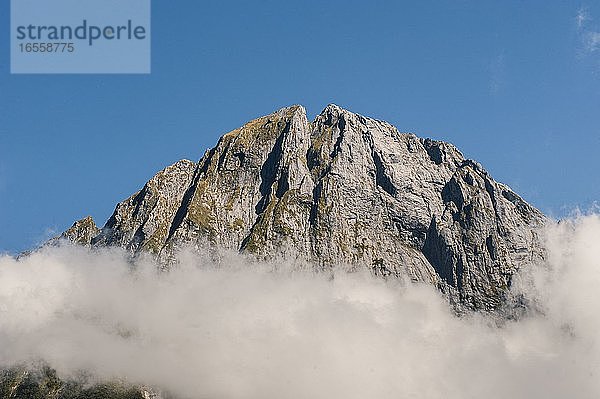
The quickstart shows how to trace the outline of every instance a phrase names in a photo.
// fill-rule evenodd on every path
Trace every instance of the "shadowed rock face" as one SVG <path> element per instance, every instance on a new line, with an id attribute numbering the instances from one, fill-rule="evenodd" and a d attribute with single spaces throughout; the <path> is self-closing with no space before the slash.
<path id="1" fill-rule="evenodd" d="M 115 212 L 98 234 L 91 236 L 89 223 L 84 223 L 85 232 L 70 231 L 69 237 L 86 237 L 75 241 L 96 246 L 117 245 L 134 253 L 150 252 L 167 265 L 181 246 L 200 246 L 203 242 L 252 254 L 261 259 L 284 256 L 316 264 L 323 268 L 339 265 L 351 268 L 367 267 L 377 274 L 427 282 L 436 285 L 458 303 L 472 309 L 493 309 L 500 305 L 513 273 L 520 267 L 544 257 L 535 231 L 545 223 L 545 217 L 506 186 L 493 180 L 479 164 L 465 158 L 453 145 L 401 133 L 390 124 L 358 115 L 329 104 L 313 122 L 308 121 L 303 106 L 293 106 L 254 120 L 222 137 L 214 148 L 208 151 L 198 163 L 180 161 L 157 174 L 136 194 L 117 205 Z"/>

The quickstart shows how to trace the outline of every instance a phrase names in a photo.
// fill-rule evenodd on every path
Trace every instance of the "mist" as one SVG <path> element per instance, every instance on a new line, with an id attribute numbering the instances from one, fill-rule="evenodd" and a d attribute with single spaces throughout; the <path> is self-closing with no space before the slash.
<path id="1" fill-rule="evenodd" d="M 65 378 L 86 370 L 101 379 L 124 379 L 129 383 L 150 385 L 183 398 L 562 398 L 599 398 L 600 390 L 600 216 L 589 214 L 554 224 L 545 230 L 548 263 L 526 267 L 514 278 L 514 295 L 523 295 L 533 310 L 518 320 L 499 322 L 494 315 L 474 314 L 457 317 L 441 294 L 429 285 L 377 279 L 366 273 L 318 274 L 293 270 L 282 264 L 258 264 L 233 253 L 216 262 L 208 255 L 182 255 L 179 266 L 167 273 L 158 273 L 152 260 L 138 260 L 133 267 L 122 252 L 115 249 L 93 251 L 70 245 L 46 249 L 19 260 L 9 256 L 0 257 L 0 365 L 6 367 L 43 359 Z"/>

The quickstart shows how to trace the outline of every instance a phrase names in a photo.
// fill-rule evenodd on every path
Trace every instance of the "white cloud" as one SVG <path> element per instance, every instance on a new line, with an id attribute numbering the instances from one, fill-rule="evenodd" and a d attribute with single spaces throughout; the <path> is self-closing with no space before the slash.
<path id="1" fill-rule="evenodd" d="M 589 18 L 588 11 L 583 7 L 578 10 L 576 17 L 577 28 L 582 28 L 586 22 Z"/>
<path id="2" fill-rule="evenodd" d="M 600 48 L 600 31 L 596 30 L 596 29 L 589 26 L 592 20 L 586 8 L 580 8 L 577 13 L 576 18 L 576 22 L 580 40 L 586 53 L 593 53 Z"/>
<path id="3" fill-rule="evenodd" d="M 595 32 L 591 31 L 586 33 L 586 48 L 591 52 L 597 51 L 600 45 L 600 32 Z"/>
<path id="4" fill-rule="evenodd" d="M 126 377 L 129 381 L 157 386 L 184 397 L 263 398 L 488 398 L 600 398 L 600 289 L 600 216 L 586 216 L 551 226 L 547 232 L 549 264 L 531 267 L 516 280 L 515 288 L 544 312 L 500 324 L 492 316 L 475 314 L 457 318 L 434 288 L 422 285 L 403 286 L 397 281 L 381 281 L 364 274 L 336 274 L 334 279 L 305 272 L 293 272 L 278 265 L 253 265 L 240 256 L 229 256 L 218 266 L 206 258 L 183 256 L 180 267 L 169 273 L 158 274 L 153 263 L 141 260 L 133 270 L 120 251 L 110 250 L 95 252 L 73 247 L 51 248 L 18 261 L 10 257 L 0 257 L 0 360 L 4 365 L 43 357 L 64 376 L 85 368 L 104 378 Z"/>

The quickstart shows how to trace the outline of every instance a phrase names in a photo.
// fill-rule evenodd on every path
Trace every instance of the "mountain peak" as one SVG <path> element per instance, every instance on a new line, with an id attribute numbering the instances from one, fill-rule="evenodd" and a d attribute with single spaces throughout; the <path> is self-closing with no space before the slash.
<path id="1" fill-rule="evenodd" d="M 67 239 L 74 243 L 82 245 L 90 245 L 92 239 L 100 233 L 100 230 L 91 216 L 87 216 L 80 220 L 75 222 L 70 228 L 61 234 L 60 239 Z"/>
<path id="2" fill-rule="evenodd" d="M 329 113 L 334 114 L 351 113 L 351 112 L 333 103 L 329 103 L 321 112 L 320 115 L 331 114 Z"/>
<path id="3" fill-rule="evenodd" d="M 206 245 L 245 252 L 262 260 L 282 256 L 323 269 L 339 266 L 351 270 L 367 268 L 377 275 L 425 282 L 436 285 L 457 303 L 470 308 L 493 309 L 501 304 L 514 272 L 531 261 L 544 256 L 535 232 L 547 219 L 506 186 L 493 180 L 481 165 L 467 159 L 451 144 L 401 133 L 389 123 L 356 114 L 330 103 L 312 122 L 307 121 L 305 107 L 294 105 L 255 119 L 226 134 L 198 162 L 180 161 L 158 173 L 139 191 L 119 204 L 103 228 L 90 242 L 95 246 L 118 245 L 133 253 L 150 252 L 166 265 L 175 260 L 178 250 L 183 247 L 199 248 Z"/>

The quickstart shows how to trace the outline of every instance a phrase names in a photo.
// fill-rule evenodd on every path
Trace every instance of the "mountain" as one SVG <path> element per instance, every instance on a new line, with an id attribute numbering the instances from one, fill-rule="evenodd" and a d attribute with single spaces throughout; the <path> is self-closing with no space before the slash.
<path id="1" fill-rule="evenodd" d="M 326 270 L 336 266 L 354 270 L 365 267 L 378 276 L 431 283 L 444 292 L 458 309 L 493 310 L 502 305 L 513 274 L 520 268 L 544 258 L 544 251 L 537 232 L 548 220 L 505 185 L 497 182 L 476 162 L 465 158 L 453 145 L 400 132 L 388 123 L 354 114 L 335 105 L 328 105 L 312 122 L 308 121 L 303 106 L 292 106 L 254 120 L 226 134 L 197 162 L 182 160 L 160 171 L 137 192 L 119 204 L 101 230 L 90 217 L 82 219 L 49 244 L 58 244 L 62 239 L 93 247 L 116 246 L 124 248 L 134 256 L 150 253 L 166 268 L 175 261 L 179 249 L 208 247 L 236 250 L 262 259 L 285 258 Z M 0 396 L 14 398 L 161 398 L 151 388 L 133 387 L 121 382 L 62 381 L 50 367 L 43 365 L 37 368 L 16 367 L 0 371 Z"/>
<path id="2" fill-rule="evenodd" d="M 90 217 L 78 222 L 62 236 L 78 243 L 94 246 L 120 246 L 133 254 L 152 253 L 164 266 L 173 262 L 179 249 L 209 245 L 254 255 L 259 259 L 284 257 L 315 265 L 321 269 L 340 266 L 353 270 L 366 266 L 376 275 L 430 283 L 440 288 L 456 304 L 472 309 L 491 310 L 501 305 L 515 270 L 544 257 L 537 231 L 546 221 L 545 216 L 526 202 L 507 186 L 495 181 L 479 163 L 465 158 L 452 144 L 421 138 L 409 133 L 401 133 L 391 124 L 352 113 L 335 105 L 329 105 L 311 122 L 302 106 L 295 105 L 253 120 L 226 134 L 197 162 L 182 160 L 164 169 L 147 182 L 141 190 L 119 204 L 102 229 L 98 229 Z"/>

